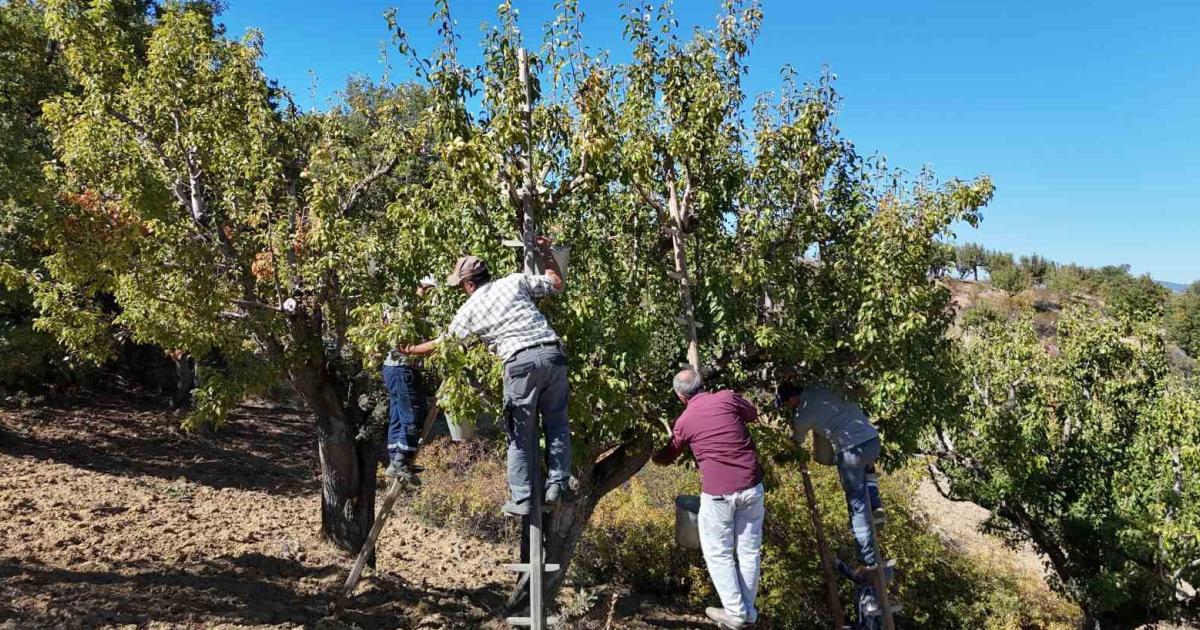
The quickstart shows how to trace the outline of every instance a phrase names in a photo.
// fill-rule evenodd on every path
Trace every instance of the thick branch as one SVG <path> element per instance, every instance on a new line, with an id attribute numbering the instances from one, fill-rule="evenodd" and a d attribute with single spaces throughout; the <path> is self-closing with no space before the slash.
<path id="1" fill-rule="evenodd" d="M 178 175 L 179 170 L 176 164 L 167 155 L 161 144 L 153 140 L 145 127 L 122 112 L 110 106 L 106 109 L 113 117 L 134 131 L 135 136 L 141 145 L 157 158 L 160 166 L 172 181 L 170 186 L 173 194 L 182 207 L 186 208 L 191 204 L 182 180 Z"/>
<path id="2" fill-rule="evenodd" d="M 653 439 L 648 433 L 633 441 L 624 443 L 597 462 L 594 467 L 592 475 L 595 480 L 596 496 L 603 496 L 614 489 L 627 480 L 647 463 L 653 451 Z"/>
<path id="3" fill-rule="evenodd" d="M 363 193 L 377 180 L 390 174 L 399 163 L 398 155 L 393 157 L 378 164 L 373 171 L 364 178 L 352 185 L 344 197 L 339 197 L 339 208 L 343 215 L 349 214 Z"/>
<path id="4" fill-rule="evenodd" d="M 645 202 L 660 213 L 665 211 L 665 207 L 661 199 L 655 197 L 643 186 L 639 184 L 634 184 L 634 188 Z"/>

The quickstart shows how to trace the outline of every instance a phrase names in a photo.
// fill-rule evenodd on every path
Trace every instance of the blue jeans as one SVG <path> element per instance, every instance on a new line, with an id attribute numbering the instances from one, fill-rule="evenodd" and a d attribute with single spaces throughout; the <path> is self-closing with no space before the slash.
<path id="1" fill-rule="evenodd" d="M 427 405 L 420 387 L 420 374 L 416 369 L 409 366 L 385 366 L 383 368 L 383 377 L 389 398 L 389 414 L 387 448 L 390 459 L 396 459 L 405 454 L 415 454 L 421 426 L 427 411 Z"/>
<path id="2" fill-rule="evenodd" d="M 529 499 L 532 483 L 532 466 L 541 464 L 530 461 L 529 448 L 531 438 L 536 442 L 537 436 L 533 434 L 540 418 L 546 438 L 549 473 L 547 483 L 558 483 L 565 489 L 570 476 L 571 454 L 569 425 L 567 416 L 568 388 L 566 358 L 557 346 L 545 345 L 521 350 L 504 365 L 504 406 L 508 444 L 507 476 L 513 501 L 518 502 Z"/>
<path id="3" fill-rule="evenodd" d="M 867 469 L 873 465 L 880 452 L 880 442 L 877 437 L 837 454 L 837 468 L 846 499 L 850 518 L 850 526 L 857 544 L 859 559 L 864 566 L 873 565 L 876 561 L 875 543 L 871 536 L 872 500 L 866 479 Z"/>

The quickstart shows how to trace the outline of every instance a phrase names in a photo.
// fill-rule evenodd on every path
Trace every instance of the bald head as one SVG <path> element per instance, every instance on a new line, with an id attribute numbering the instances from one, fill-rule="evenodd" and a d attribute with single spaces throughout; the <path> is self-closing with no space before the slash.
<path id="1" fill-rule="evenodd" d="M 686 401 L 702 391 L 703 387 L 703 382 L 701 376 L 694 368 L 689 367 L 675 374 L 672 382 L 673 388 L 676 393 L 682 400 Z"/>

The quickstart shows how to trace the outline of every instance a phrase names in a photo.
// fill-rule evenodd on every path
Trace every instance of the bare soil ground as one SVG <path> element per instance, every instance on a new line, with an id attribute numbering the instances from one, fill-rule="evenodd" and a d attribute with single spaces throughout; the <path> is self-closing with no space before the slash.
<path id="1" fill-rule="evenodd" d="M 107 395 L 31 409 L 0 409 L 0 628 L 504 628 L 499 609 L 513 578 L 498 565 L 513 560 L 516 550 L 425 525 L 399 507 L 378 544 L 377 571 L 368 571 L 340 620 L 326 616 L 333 596 L 345 578 L 351 560 L 320 540 L 314 430 L 306 415 L 250 404 L 239 409 L 220 432 L 210 435 L 181 434 L 177 419 L 148 398 Z M 695 628 L 707 625 L 671 604 L 622 593 L 600 593 L 591 616 L 572 625 L 581 628 Z"/>

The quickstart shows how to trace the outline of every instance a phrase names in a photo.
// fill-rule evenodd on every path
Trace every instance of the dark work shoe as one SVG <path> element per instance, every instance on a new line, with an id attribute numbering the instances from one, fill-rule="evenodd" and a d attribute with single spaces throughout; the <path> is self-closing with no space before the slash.
<path id="1" fill-rule="evenodd" d="M 421 482 L 413 465 L 404 461 L 402 458 L 393 459 L 385 471 L 385 475 L 396 479 L 400 479 L 412 486 L 420 486 Z"/>
<path id="2" fill-rule="evenodd" d="M 527 498 L 519 501 L 510 500 L 502 505 L 501 510 L 508 515 L 521 517 L 528 516 L 530 512 L 530 503 Z M 543 513 L 551 511 L 551 506 L 543 504 L 542 509 Z"/>

